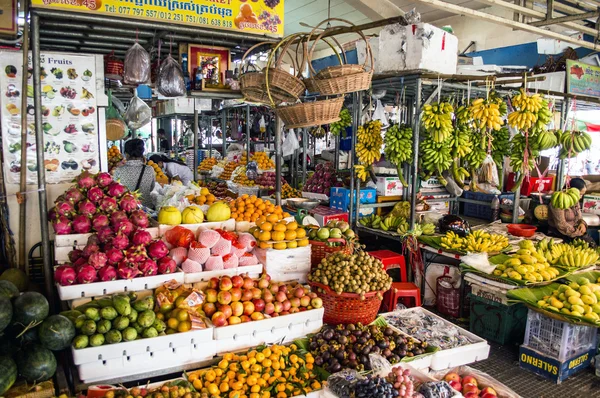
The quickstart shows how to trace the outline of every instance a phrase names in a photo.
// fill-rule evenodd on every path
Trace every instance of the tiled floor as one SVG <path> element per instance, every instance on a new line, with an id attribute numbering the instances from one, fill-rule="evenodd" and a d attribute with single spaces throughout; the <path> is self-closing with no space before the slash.
<path id="1" fill-rule="evenodd" d="M 518 362 L 518 347 L 509 347 L 491 343 L 490 357 L 484 361 L 469 365 L 487 373 L 512 389 L 524 398 L 577 398 L 600 397 L 600 377 L 596 377 L 592 368 L 587 369 L 558 385 L 533 373 L 520 368 Z"/>

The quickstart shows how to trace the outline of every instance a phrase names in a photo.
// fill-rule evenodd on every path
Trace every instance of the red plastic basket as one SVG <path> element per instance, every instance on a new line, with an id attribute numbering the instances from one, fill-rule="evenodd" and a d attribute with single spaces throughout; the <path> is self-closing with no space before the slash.
<path id="1" fill-rule="evenodd" d="M 327 257 L 330 253 L 342 252 L 346 254 L 353 254 L 353 245 L 348 245 L 345 239 L 330 239 L 327 241 L 334 242 L 340 242 L 343 244 L 340 246 L 327 246 L 327 243 L 325 242 L 310 240 L 309 242 L 311 245 L 311 268 L 315 267 L 320 263 L 323 258 Z"/>
<path id="2" fill-rule="evenodd" d="M 374 321 L 377 316 L 382 300 L 376 295 L 379 293 L 383 296 L 383 292 L 370 292 L 365 295 L 365 299 L 361 300 L 360 294 L 350 293 L 337 294 L 328 287 L 320 283 L 312 281 L 308 283 L 323 301 L 324 313 L 323 322 L 331 325 L 355 323 L 360 322 L 366 325 Z"/>
<path id="3" fill-rule="evenodd" d="M 443 314 L 458 318 L 460 313 L 460 289 L 454 288 L 450 288 L 443 286 L 440 282 L 444 280 L 451 284 L 453 279 L 449 276 L 445 275 L 437 278 L 436 291 L 437 289 L 436 306 L 438 311 Z"/>

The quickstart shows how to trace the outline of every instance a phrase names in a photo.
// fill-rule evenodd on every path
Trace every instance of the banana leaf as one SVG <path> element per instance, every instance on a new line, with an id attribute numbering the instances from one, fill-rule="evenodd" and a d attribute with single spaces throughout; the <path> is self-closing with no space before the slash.
<path id="1" fill-rule="evenodd" d="M 591 271 L 587 272 L 584 272 L 580 273 L 572 274 L 564 278 L 570 282 L 576 282 L 579 278 L 583 277 L 587 278 L 590 282 L 591 283 L 597 283 L 597 282 L 600 277 L 600 271 Z"/>
<path id="2" fill-rule="evenodd" d="M 594 264 L 585 266 L 583 267 L 573 267 L 567 266 L 560 264 L 555 264 L 554 267 L 560 270 L 561 269 L 563 269 L 572 272 L 586 270 L 594 269 L 595 267 L 595 265 Z"/>
<path id="3" fill-rule="evenodd" d="M 441 246 L 441 240 L 442 236 L 438 236 L 422 235 L 418 237 L 418 241 L 423 244 L 430 246 L 436 249 L 442 249 Z"/>
<path id="4" fill-rule="evenodd" d="M 516 280 L 505 277 L 489 274 L 465 264 L 460 264 L 460 271 L 463 273 L 471 272 L 482 276 L 489 279 L 516 286 L 542 286 L 547 285 L 562 278 L 569 276 L 570 272 L 558 268 L 559 274 L 557 277 L 548 281 L 538 282 L 532 282 L 525 280 Z M 500 264 L 510 257 L 504 254 L 500 254 L 490 258 L 489 261 L 493 264 Z"/>
<path id="5" fill-rule="evenodd" d="M 540 287 L 515 289 L 507 292 L 508 299 L 512 302 L 520 302 L 525 304 L 531 309 L 541 313 L 551 318 L 561 321 L 579 325 L 600 327 L 600 321 L 596 322 L 593 322 L 582 317 L 574 316 L 551 310 L 543 309 L 538 305 L 538 301 L 543 299 L 543 297 L 551 295 L 561 285 L 558 283 L 552 283 L 552 284 Z M 567 279 L 577 276 L 575 275 L 571 275 Z"/>

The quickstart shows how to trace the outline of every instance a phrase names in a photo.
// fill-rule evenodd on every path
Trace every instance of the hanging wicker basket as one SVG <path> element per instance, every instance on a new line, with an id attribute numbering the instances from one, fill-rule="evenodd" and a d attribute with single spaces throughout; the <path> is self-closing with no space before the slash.
<path id="1" fill-rule="evenodd" d="M 340 120 L 339 114 L 342 108 L 344 101 L 343 97 L 319 100 L 311 102 L 298 103 L 293 105 L 279 106 L 276 109 L 276 113 L 282 119 L 287 129 L 315 126 L 329 124 Z"/>

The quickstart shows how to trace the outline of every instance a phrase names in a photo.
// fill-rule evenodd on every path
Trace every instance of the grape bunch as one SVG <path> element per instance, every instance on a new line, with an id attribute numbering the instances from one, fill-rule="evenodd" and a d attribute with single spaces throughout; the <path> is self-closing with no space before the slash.
<path id="1" fill-rule="evenodd" d="M 374 397 L 381 398 L 389 398 L 398 397 L 399 393 L 386 379 L 379 377 L 371 377 L 357 382 L 355 386 L 354 395 L 357 398 L 368 398 Z"/>
<path id="2" fill-rule="evenodd" d="M 399 366 L 394 368 L 386 378 L 388 382 L 392 384 L 394 388 L 399 392 L 399 397 L 413 397 L 414 391 L 414 387 L 413 380 L 410 374 L 410 369 L 403 369 Z"/>
<path id="3" fill-rule="evenodd" d="M 264 0 L 265 5 L 271 8 L 275 8 L 280 2 L 280 0 Z"/>

